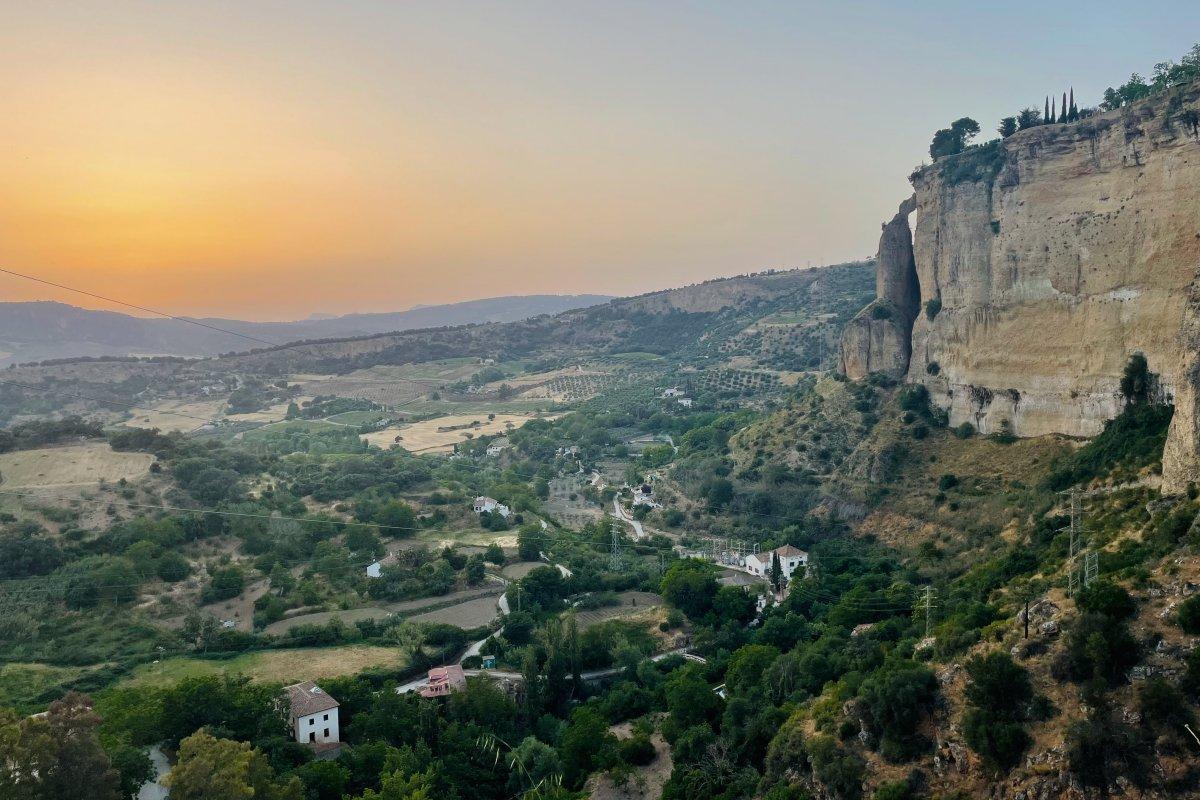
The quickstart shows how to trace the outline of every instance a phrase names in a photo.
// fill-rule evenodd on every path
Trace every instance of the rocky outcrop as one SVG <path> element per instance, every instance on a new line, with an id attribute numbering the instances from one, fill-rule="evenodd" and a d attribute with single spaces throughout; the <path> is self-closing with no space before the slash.
<path id="1" fill-rule="evenodd" d="M 884 225 L 879 243 L 876 274 L 876 301 L 860 312 L 846 327 L 841 344 L 840 367 L 842 372 L 854 380 L 874 372 L 883 373 L 893 377 L 903 377 L 907 372 L 911 350 L 911 330 L 920 305 L 920 291 L 914 259 L 912 235 L 908 219 L 916 205 L 915 196 L 903 202 L 894 218 Z"/>
<path id="2" fill-rule="evenodd" d="M 967 421 L 985 434 L 1006 427 L 1021 437 L 1048 433 L 1093 436 L 1125 406 L 1119 388 L 1120 374 L 1133 352 L 1145 354 L 1162 400 L 1178 405 L 1164 456 L 1164 488 L 1175 492 L 1200 479 L 1200 290 L 1195 286 L 1200 268 L 1200 82 L 1193 81 L 1128 107 L 1072 123 L 1040 126 L 936 162 L 913 173 L 917 218 L 912 238 L 913 273 L 883 268 L 904 261 L 904 236 L 898 219 L 886 226 L 881 243 L 878 300 L 848 325 L 842 348 L 842 370 L 853 379 L 875 371 L 892 372 L 907 362 L 906 379 L 924 384 L 955 426 Z M 908 308 L 911 287 L 920 292 L 907 345 L 902 326 L 874 308 Z"/>
<path id="3" fill-rule="evenodd" d="M 926 383 L 935 401 L 949 411 L 952 426 L 966 421 L 987 433 L 1009 425 L 1018 436 L 1056 432 L 1090 437 L 1124 407 L 1117 382 L 1131 354 L 1142 351 L 1168 399 L 1179 387 L 1180 333 L 1191 285 L 1200 266 L 1200 140 L 1185 120 L 1185 111 L 1200 107 L 1200 84 L 1181 87 L 1134 106 L 1074 123 L 1036 127 L 1000 142 L 943 160 L 914 174 L 918 211 L 913 246 L 923 301 L 934 301 L 914 326 L 908 379 Z"/>

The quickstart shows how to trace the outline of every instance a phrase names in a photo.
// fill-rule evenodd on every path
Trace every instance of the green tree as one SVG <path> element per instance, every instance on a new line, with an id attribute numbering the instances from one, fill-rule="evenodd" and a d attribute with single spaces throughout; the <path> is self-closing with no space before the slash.
<path id="1" fill-rule="evenodd" d="M 165 779 L 172 800 L 302 800 L 301 780 L 294 776 L 285 782 L 277 780 L 265 756 L 248 743 L 216 738 L 203 729 L 182 740 L 177 762 Z"/>
<path id="2" fill-rule="evenodd" d="M 18 718 L 14 713 L 0 710 L 0 797 L 22 800 L 118 800 L 122 797 L 120 775 L 101 746 L 97 731 L 101 722 L 86 696 L 72 692 L 51 704 L 45 717 Z"/>
<path id="3" fill-rule="evenodd" d="M 1017 126 L 1018 130 L 1025 130 L 1036 126 L 1040 124 L 1041 116 L 1036 108 L 1025 108 L 1020 111 L 1017 117 Z"/>
<path id="4" fill-rule="evenodd" d="M 719 586 L 712 567 L 705 562 L 695 559 L 682 559 L 672 564 L 665 574 L 660 585 L 660 591 L 666 601 L 672 606 L 679 609 L 692 619 L 699 619 L 710 611 Z"/>
<path id="5" fill-rule="evenodd" d="M 1017 117 L 1011 116 L 1002 119 L 997 129 L 1002 138 L 1007 138 L 1017 132 L 1018 128 L 1018 122 Z"/>
<path id="6" fill-rule="evenodd" d="M 1148 402 L 1151 382 L 1147 359 L 1141 352 L 1132 354 L 1125 367 L 1120 382 L 1120 390 L 1128 404 L 1135 405 Z"/>
<path id="7" fill-rule="evenodd" d="M 967 116 L 954 121 L 949 128 L 937 130 L 930 146 L 930 155 L 935 160 L 943 157 L 960 153 L 965 149 L 970 140 L 979 133 L 980 129 L 979 123 Z"/>
<path id="8" fill-rule="evenodd" d="M 518 532 L 517 540 L 518 544 L 518 558 L 522 561 L 538 561 L 545 538 L 545 534 L 537 523 L 531 523 L 521 527 Z"/>
<path id="9" fill-rule="evenodd" d="M 986 768 L 995 773 L 1010 769 L 1016 765 L 1032 741 L 1024 726 L 1033 692 L 1027 671 L 1002 650 L 971 658 L 966 665 L 970 681 L 965 692 L 969 708 L 964 716 L 963 730 L 968 746 L 981 756 Z"/>
<path id="10" fill-rule="evenodd" d="M 489 543 L 484 554 L 484 559 L 488 562 L 498 566 L 504 565 L 506 560 L 503 550 L 497 542 L 494 541 Z"/>

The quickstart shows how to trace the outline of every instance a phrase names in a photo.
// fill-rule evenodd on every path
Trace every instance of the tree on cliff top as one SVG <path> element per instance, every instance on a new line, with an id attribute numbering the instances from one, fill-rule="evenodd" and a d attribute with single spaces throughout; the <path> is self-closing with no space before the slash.
<path id="1" fill-rule="evenodd" d="M 1016 117 L 1010 116 L 1002 119 L 997 129 L 1002 138 L 1007 138 L 1015 133 L 1018 129 L 1018 121 Z"/>
<path id="2" fill-rule="evenodd" d="M 1018 130 L 1023 130 L 1037 126 L 1040 122 L 1040 114 L 1036 108 L 1029 107 L 1022 110 L 1017 117 L 1017 122 Z"/>
<path id="3" fill-rule="evenodd" d="M 949 128 L 938 130 L 934 135 L 930 148 L 930 155 L 935 160 L 941 157 L 961 153 L 972 138 L 979 133 L 980 129 L 979 123 L 967 116 L 953 122 Z"/>

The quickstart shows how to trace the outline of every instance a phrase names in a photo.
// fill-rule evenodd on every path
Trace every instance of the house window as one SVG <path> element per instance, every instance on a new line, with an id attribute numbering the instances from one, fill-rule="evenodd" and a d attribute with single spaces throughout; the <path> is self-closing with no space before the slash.
<path id="1" fill-rule="evenodd" d="M 323 721 L 328 721 L 329 717 L 329 716 L 327 713 L 323 715 Z"/>
<path id="2" fill-rule="evenodd" d="M 329 736 L 329 730 L 330 729 L 326 728 L 324 730 L 323 737 L 327 739 Z"/>
<path id="3" fill-rule="evenodd" d="M 313 717 L 309 719 L 309 723 L 310 727 L 315 726 L 315 717 Z"/>

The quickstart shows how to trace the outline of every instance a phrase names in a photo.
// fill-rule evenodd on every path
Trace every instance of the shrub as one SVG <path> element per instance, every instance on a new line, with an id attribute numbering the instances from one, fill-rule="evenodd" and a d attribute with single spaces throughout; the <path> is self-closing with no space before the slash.
<path id="1" fill-rule="evenodd" d="M 967 439 L 972 437 L 975 433 L 975 428 L 968 422 L 963 422 L 953 430 L 956 436 L 961 439 Z"/>
<path id="2" fill-rule="evenodd" d="M 880 320 L 891 319 L 893 315 L 891 308 L 885 305 L 878 303 L 872 306 L 871 313 L 872 318 Z"/>
<path id="3" fill-rule="evenodd" d="M 650 739 L 644 735 L 639 735 L 623 741 L 619 744 L 618 749 L 620 759 L 631 766 L 644 766 L 650 764 L 656 757 L 656 751 Z"/>
<path id="4" fill-rule="evenodd" d="M 954 474 L 944 474 L 939 477 L 937 485 L 939 490 L 943 492 L 953 488 L 959 485 L 959 479 Z"/>
<path id="5" fill-rule="evenodd" d="M 1200 634 L 1200 595 L 1191 597 L 1185 601 L 1179 606 L 1176 619 L 1181 628 L 1187 633 L 1193 635 Z"/>
<path id="6" fill-rule="evenodd" d="M 942 308 L 942 302 L 940 297 L 935 297 L 926 302 L 924 308 L 927 319 L 931 321 L 936 317 Z"/>

